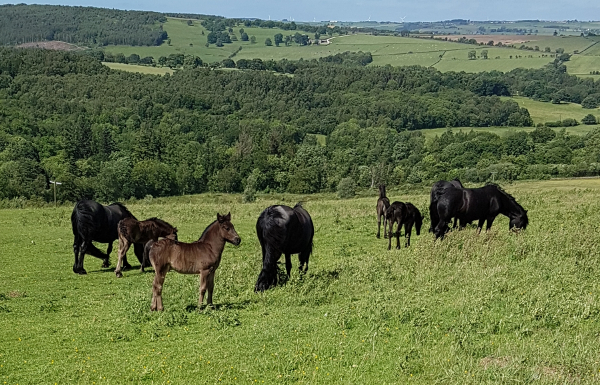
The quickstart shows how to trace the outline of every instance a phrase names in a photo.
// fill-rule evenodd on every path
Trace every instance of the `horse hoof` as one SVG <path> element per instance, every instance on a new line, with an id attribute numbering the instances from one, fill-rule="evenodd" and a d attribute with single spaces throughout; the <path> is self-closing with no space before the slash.
<path id="1" fill-rule="evenodd" d="M 110 267 L 110 263 L 109 262 L 105 262 L 102 264 L 102 268 L 108 268 Z"/>
<path id="2" fill-rule="evenodd" d="M 377 239 L 380 239 L 380 235 L 378 233 L 376 236 Z"/>
<path id="3" fill-rule="evenodd" d="M 123 276 L 124 275 L 120 272 L 117 272 L 115 273 L 117 278 L 122 278 Z"/>
<path id="4" fill-rule="evenodd" d="M 82 269 L 76 272 L 80 275 L 86 275 L 87 273 L 85 269 Z"/>

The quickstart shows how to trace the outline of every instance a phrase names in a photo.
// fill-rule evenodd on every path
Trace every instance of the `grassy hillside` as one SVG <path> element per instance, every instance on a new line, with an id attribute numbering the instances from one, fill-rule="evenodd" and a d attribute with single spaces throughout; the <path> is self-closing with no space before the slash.
<path id="1" fill-rule="evenodd" d="M 106 46 L 106 51 L 114 53 L 122 53 L 127 56 L 135 52 L 142 57 L 147 56 L 160 57 L 175 53 L 182 53 L 198 56 L 208 62 L 219 61 L 228 57 L 241 47 L 243 49 L 235 55 L 234 60 L 255 58 L 280 60 L 286 58 L 291 60 L 316 58 L 349 51 L 360 51 L 371 52 L 373 56 L 373 65 L 418 65 L 429 66 L 434 65 L 442 71 L 455 70 L 473 72 L 496 69 L 506 71 L 520 67 L 539 67 L 551 61 L 551 58 L 542 58 L 537 55 L 533 58 L 515 58 L 519 56 L 526 56 L 523 51 L 510 48 L 490 48 L 435 40 L 386 36 L 377 36 L 360 34 L 334 37 L 329 45 L 311 46 L 298 46 L 294 44 L 290 46 L 269 47 L 264 44 L 265 39 L 279 33 L 286 35 L 291 32 L 278 29 L 252 28 L 243 28 L 248 35 L 256 37 L 256 44 L 241 41 L 238 27 L 233 30 L 239 40 L 220 48 L 213 45 L 205 47 L 207 31 L 195 20 L 191 26 L 187 24 L 187 20 L 170 18 L 164 25 L 164 30 L 168 32 L 170 42 L 156 47 Z M 472 50 L 476 50 L 479 57 L 482 50 L 487 50 L 489 59 L 468 60 L 468 52 Z"/>
<path id="2" fill-rule="evenodd" d="M 239 195 L 202 195 L 139 202 L 128 206 L 137 217 L 159 216 L 179 227 L 181 241 L 195 240 L 217 212 L 229 212 L 243 243 L 238 248 L 227 245 L 216 277 L 215 310 L 197 311 L 198 277 L 168 273 L 163 293 L 165 313 L 159 314 L 149 312 L 153 273 L 140 274 L 135 268 L 117 280 L 112 269 L 100 269 L 101 260 L 86 256 L 87 277 L 72 274 L 72 238 L 69 220 L 71 207 L 12 210 L 0 210 L 0 240 L 3 250 L 3 277 L 0 283 L 0 380 L 9 383 L 196 383 L 353 383 L 486 384 L 535 382 L 542 384 L 571 383 L 596 384 L 600 369 L 597 353 L 600 304 L 598 230 L 586 224 L 600 222 L 600 179 L 516 183 L 504 187 L 529 211 L 530 227 L 519 235 L 508 232 L 508 220 L 500 215 L 491 232 L 477 235 L 473 228 L 451 233 L 443 242 L 434 242 L 426 219 L 420 236 L 413 235 L 411 248 L 387 251 L 387 240 L 375 238 L 375 191 L 363 198 L 340 201 L 329 195 L 307 196 L 263 196 L 254 204 L 241 204 Z M 292 278 L 287 284 L 259 295 L 252 292 L 262 258 L 253 225 L 262 209 L 270 204 L 285 202 L 293 204 L 302 198 L 316 225 L 315 246 L 307 276 L 299 280 L 294 256 Z M 426 187 L 415 191 L 391 190 L 390 199 L 414 202 L 425 214 L 429 195 Z"/>
<path id="3" fill-rule="evenodd" d="M 492 132 L 498 135 L 502 136 L 512 132 L 521 131 L 529 132 L 533 131 L 536 127 L 459 127 L 450 129 L 456 133 L 460 131 L 469 132 L 472 130 L 476 132 Z M 577 126 L 564 128 L 565 130 L 567 133 L 577 135 L 585 135 L 593 129 L 599 127 L 599 125 L 581 125 Z M 432 138 L 442 134 L 449 129 L 447 128 L 437 128 L 433 129 L 420 130 L 426 138 Z M 555 128 L 553 130 L 557 132 L 563 129 L 563 128 Z"/>
<path id="4" fill-rule="evenodd" d="M 174 72 L 172 69 L 164 67 L 154 67 L 138 65 L 131 65 L 119 63 L 114 63 L 104 62 L 102 63 L 112 69 L 133 72 L 137 72 L 145 74 L 163 75 L 167 73 L 171 74 Z"/>
<path id="5" fill-rule="evenodd" d="M 219 48 L 214 45 L 205 46 L 207 32 L 196 19 L 190 26 L 187 19 L 168 18 L 163 29 L 168 32 L 170 42 L 157 47 L 107 46 L 106 51 L 113 53 L 122 53 L 126 56 L 137 52 L 141 57 L 151 56 L 157 59 L 161 56 L 178 53 L 200 56 L 205 62 L 220 61 L 229 57 L 241 48 L 233 57 L 234 60 L 255 58 L 279 60 L 284 59 L 296 60 L 302 58 L 307 60 L 349 51 L 358 51 L 371 52 L 373 56 L 373 65 L 388 65 L 399 66 L 412 65 L 433 66 L 441 71 L 457 71 L 476 72 L 496 70 L 505 72 L 517 68 L 540 68 L 555 59 L 542 51 L 548 46 L 553 52 L 558 48 L 562 48 L 569 53 L 580 51 L 567 64 L 569 72 L 578 75 L 589 76 L 590 71 L 600 70 L 600 46 L 598 37 L 560 36 L 556 37 L 538 35 L 522 36 L 526 43 L 516 43 L 514 48 L 506 47 L 502 48 L 464 44 L 440 40 L 359 34 L 333 37 L 330 45 L 310 46 L 268 46 L 264 44 L 266 38 L 272 38 L 277 32 L 287 36 L 291 32 L 275 28 L 243 28 L 248 35 L 256 37 L 256 43 L 242 42 L 238 27 L 234 28 L 234 33 L 239 40 Z M 540 51 L 521 50 L 517 48 L 522 44 L 532 47 L 538 46 Z M 468 53 L 474 50 L 477 55 L 476 60 L 469 60 Z M 481 51 L 488 51 L 488 60 L 482 58 Z"/>

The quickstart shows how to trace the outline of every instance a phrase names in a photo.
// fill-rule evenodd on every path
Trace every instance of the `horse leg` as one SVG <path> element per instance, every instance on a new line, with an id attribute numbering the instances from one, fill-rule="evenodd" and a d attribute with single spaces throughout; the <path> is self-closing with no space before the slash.
<path id="1" fill-rule="evenodd" d="M 286 253 L 285 255 L 286 267 L 287 276 L 289 279 L 292 266 L 291 259 L 291 255 Z"/>
<path id="2" fill-rule="evenodd" d="M 489 217 L 488 219 L 487 217 L 486 231 L 489 231 L 495 219 L 495 217 Z"/>
<path id="3" fill-rule="evenodd" d="M 384 224 L 383 223 L 384 231 L 384 238 L 388 238 L 389 234 L 389 233 L 386 232 L 387 228 L 387 223 L 388 221 L 384 214 L 383 216 L 383 220 Z"/>
<path id="4" fill-rule="evenodd" d="M 388 239 L 388 250 L 391 250 L 391 245 L 393 233 L 393 228 L 394 222 L 393 220 L 389 220 L 389 224 Z"/>
<path id="5" fill-rule="evenodd" d="M 200 276 L 199 298 L 198 307 L 199 311 L 203 303 L 204 297 L 208 287 L 208 283 L 210 272 L 210 271 L 206 269 L 201 271 Z"/>
<path id="6" fill-rule="evenodd" d="M 156 266 L 155 273 L 155 277 L 153 283 L 153 294 L 152 298 L 151 311 L 163 311 L 162 296 L 162 290 L 164 282 L 166 275 L 169 270 L 169 267 L 160 266 Z"/>
<path id="7" fill-rule="evenodd" d="M 441 217 L 437 225 L 434 230 L 435 235 L 437 240 L 438 239 L 443 239 L 445 234 L 447 230 L 447 222 L 443 219 Z"/>
<path id="8" fill-rule="evenodd" d="M 399 239 L 401 231 L 402 223 L 398 223 L 397 231 L 395 235 L 396 239 L 396 249 L 400 249 L 400 244 Z"/>
<path id="9" fill-rule="evenodd" d="M 89 242 L 86 249 L 86 253 L 95 257 L 103 260 L 103 264 L 102 267 L 108 267 L 106 266 L 108 259 L 108 255 L 103 252 L 90 242 Z"/>
<path id="10" fill-rule="evenodd" d="M 120 237 L 119 239 L 118 258 L 117 265 L 115 271 L 116 277 L 120 279 L 123 275 L 121 269 L 123 259 L 131 245 L 126 239 Z"/>
<path id="11" fill-rule="evenodd" d="M 411 223 L 407 223 L 405 226 L 405 238 L 406 242 L 405 243 L 405 247 L 411 246 L 410 245 L 410 241 L 413 224 Z"/>
<path id="12" fill-rule="evenodd" d="M 102 266 L 103 268 L 107 268 L 110 267 L 109 257 L 111 252 L 112 252 L 113 246 L 113 242 L 110 242 L 107 249 L 106 256 L 106 257 Z"/>
<path id="13" fill-rule="evenodd" d="M 486 219 L 484 218 L 485 219 L 480 219 L 478 223 L 477 232 L 477 234 L 480 234 L 481 230 L 483 227 L 484 223 Z"/>
<path id="14" fill-rule="evenodd" d="M 266 244 L 265 250 L 265 254 L 263 256 L 263 267 L 260 273 L 255 286 L 255 291 L 264 291 L 277 284 L 277 262 L 281 256 L 281 252 Z"/>
<path id="15" fill-rule="evenodd" d="M 299 268 L 300 274 L 301 276 L 307 272 L 308 268 L 309 257 L 311 252 L 311 250 L 307 250 L 300 253 L 299 254 Z"/>
<path id="16" fill-rule="evenodd" d="M 76 272 L 79 274 L 87 274 L 86 270 L 83 268 L 84 258 L 86 252 L 89 246 L 90 244 L 91 246 L 91 241 L 89 242 L 83 241 L 80 246 L 79 249 L 79 256 L 77 270 Z"/>
<path id="17" fill-rule="evenodd" d="M 75 258 L 73 267 L 73 271 L 74 273 L 78 273 L 78 260 L 79 252 L 81 241 L 79 236 L 75 236 L 74 242 L 73 244 L 74 258 Z"/>
<path id="18" fill-rule="evenodd" d="M 214 307 L 213 303 L 213 299 L 214 283 L 215 272 L 214 270 L 208 275 L 207 280 L 207 288 L 208 292 L 207 303 L 207 307 L 215 308 Z"/>

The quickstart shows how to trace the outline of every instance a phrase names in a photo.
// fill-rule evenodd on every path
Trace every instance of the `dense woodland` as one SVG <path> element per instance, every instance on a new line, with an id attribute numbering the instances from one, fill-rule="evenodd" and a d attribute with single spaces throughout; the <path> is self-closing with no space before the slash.
<path id="1" fill-rule="evenodd" d="M 433 140 L 426 140 L 419 130 L 437 127 L 532 126 L 528 112 L 511 101 L 503 101 L 499 96 L 518 92 L 542 99 L 583 100 L 600 93 L 600 83 L 567 75 L 560 61 L 541 70 L 516 70 L 509 73 L 443 73 L 425 67 L 365 67 L 342 58 L 295 62 L 293 74 L 261 70 L 225 71 L 208 67 L 183 69 L 165 77 L 109 70 L 91 55 L 30 49 L 0 49 L 0 199 L 21 197 L 51 200 L 50 179 L 65 183 L 59 188 L 59 200 L 72 200 L 85 197 L 108 201 L 132 197 L 163 196 L 211 191 L 225 192 L 282 191 L 305 193 L 336 190 L 340 180 L 348 178 L 363 188 L 383 181 L 390 184 L 429 182 L 437 179 L 459 177 L 466 181 L 506 180 L 600 174 L 600 130 L 581 138 L 543 126 L 530 133 L 519 131 L 502 137 L 489 132 L 448 132 Z"/>
<path id="2" fill-rule="evenodd" d="M 167 37 L 167 33 L 163 31 L 161 23 L 166 21 L 166 17 L 161 13 L 141 11 L 126 11 L 102 8 L 20 4 L 16 5 L 0 5 L 0 45 L 12 45 L 31 42 L 59 40 L 64 42 L 100 46 L 121 44 L 126 45 L 160 45 Z"/>

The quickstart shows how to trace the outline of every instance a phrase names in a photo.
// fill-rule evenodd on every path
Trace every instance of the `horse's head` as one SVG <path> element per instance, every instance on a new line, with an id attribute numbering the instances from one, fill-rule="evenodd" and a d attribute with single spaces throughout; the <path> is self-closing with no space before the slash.
<path id="1" fill-rule="evenodd" d="M 514 231 L 527 229 L 528 221 L 527 210 L 522 210 L 522 212 L 510 217 L 509 228 L 509 229 Z"/>
<path id="2" fill-rule="evenodd" d="M 420 215 L 416 215 L 415 222 L 416 235 L 420 235 L 420 233 L 424 217 L 425 216 Z M 430 229 L 429 231 L 431 232 L 432 230 Z"/>
<path id="3" fill-rule="evenodd" d="M 241 239 L 235 230 L 233 224 L 230 222 L 231 218 L 230 212 L 226 215 L 222 216 L 217 213 L 217 222 L 218 220 L 220 234 L 222 238 L 236 246 L 241 243 Z"/>
<path id="4" fill-rule="evenodd" d="M 383 198 L 386 197 L 386 186 L 383 184 L 381 184 L 378 186 L 379 190 L 379 198 Z"/>

